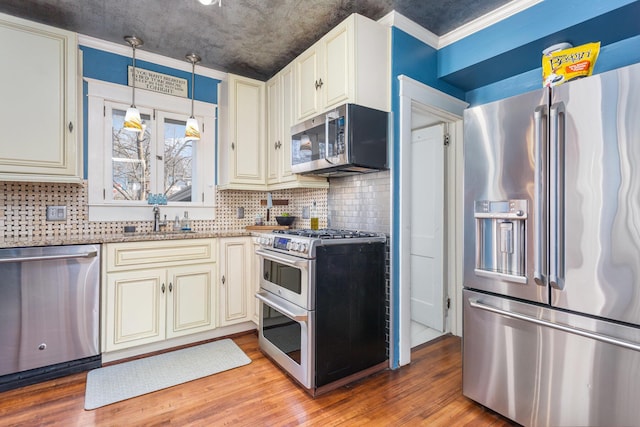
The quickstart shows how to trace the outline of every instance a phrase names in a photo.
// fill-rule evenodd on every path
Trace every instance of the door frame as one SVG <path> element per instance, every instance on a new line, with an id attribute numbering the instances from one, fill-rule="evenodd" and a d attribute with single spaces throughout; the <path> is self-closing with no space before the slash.
<path id="1" fill-rule="evenodd" d="M 398 188 L 399 192 L 392 197 L 392 223 L 397 224 L 398 236 L 392 236 L 392 279 L 395 283 L 391 290 L 392 367 L 398 367 L 410 363 L 411 344 L 410 329 L 411 325 L 410 312 L 410 238 L 411 226 L 410 179 L 412 116 L 414 109 L 431 114 L 441 121 L 449 124 L 449 147 L 446 154 L 447 159 L 445 181 L 446 210 L 444 239 L 446 264 L 444 269 L 448 295 L 453 302 L 445 323 L 445 330 L 461 336 L 462 328 L 461 316 L 462 238 L 462 114 L 468 103 L 400 74 L 399 79 L 399 139 L 397 147 L 399 170 L 392 175 L 392 181 L 398 179 L 397 183 L 392 182 L 392 188 Z M 447 216 L 450 221 L 447 226 Z"/>

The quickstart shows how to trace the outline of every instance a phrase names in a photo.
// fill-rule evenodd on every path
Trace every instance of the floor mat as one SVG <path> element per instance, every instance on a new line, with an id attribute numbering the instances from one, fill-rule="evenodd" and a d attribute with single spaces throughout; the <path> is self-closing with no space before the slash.
<path id="1" fill-rule="evenodd" d="M 89 410 L 152 392 L 248 364 L 252 361 L 231 339 L 225 339 L 132 361 L 97 369 L 89 372 L 87 377 L 85 399 L 85 409 Z"/>

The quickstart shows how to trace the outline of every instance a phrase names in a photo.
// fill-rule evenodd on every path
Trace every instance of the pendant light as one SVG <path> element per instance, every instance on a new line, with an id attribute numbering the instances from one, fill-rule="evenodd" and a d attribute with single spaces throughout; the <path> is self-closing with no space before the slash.
<path id="1" fill-rule="evenodd" d="M 135 52 L 137 47 L 143 45 L 143 41 L 139 38 L 135 36 L 126 36 L 125 39 L 132 48 L 133 50 L 133 58 L 132 67 L 133 71 L 132 86 L 132 104 L 127 110 L 125 116 L 124 129 L 132 131 L 141 132 L 142 130 L 142 122 L 139 110 L 135 106 L 136 73 Z"/>
<path id="2" fill-rule="evenodd" d="M 190 53 L 186 55 L 187 61 L 191 62 L 192 66 L 192 72 L 191 115 L 186 124 L 185 133 L 185 140 L 200 140 L 200 133 L 199 126 L 197 120 L 194 115 L 194 108 L 195 86 L 195 65 L 201 61 L 201 57 L 194 53 Z"/>

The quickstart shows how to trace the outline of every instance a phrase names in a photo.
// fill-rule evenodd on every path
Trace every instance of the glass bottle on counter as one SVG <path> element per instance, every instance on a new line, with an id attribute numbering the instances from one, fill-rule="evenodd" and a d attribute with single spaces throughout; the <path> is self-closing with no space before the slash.
<path id="1" fill-rule="evenodd" d="M 319 228 L 319 220 L 317 207 L 316 202 L 317 201 L 313 201 L 310 212 L 310 228 L 313 230 L 318 230 Z"/>
<path id="2" fill-rule="evenodd" d="M 188 216 L 188 211 L 184 211 L 184 216 L 181 221 L 181 230 L 184 231 L 191 231 L 190 222 Z"/>

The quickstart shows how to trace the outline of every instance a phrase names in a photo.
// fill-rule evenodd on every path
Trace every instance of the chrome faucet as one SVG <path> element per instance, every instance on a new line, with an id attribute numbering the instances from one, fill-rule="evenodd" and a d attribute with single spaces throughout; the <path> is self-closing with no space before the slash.
<path id="1" fill-rule="evenodd" d="M 156 203 L 153 207 L 154 220 L 153 229 L 154 232 L 158 232 L 161 231 L 161 227 L 167 225 L 166 214 L 165 216 L 165 220 L 163 221 L 160 220 L 160 209 L 159 207 Z"/>

